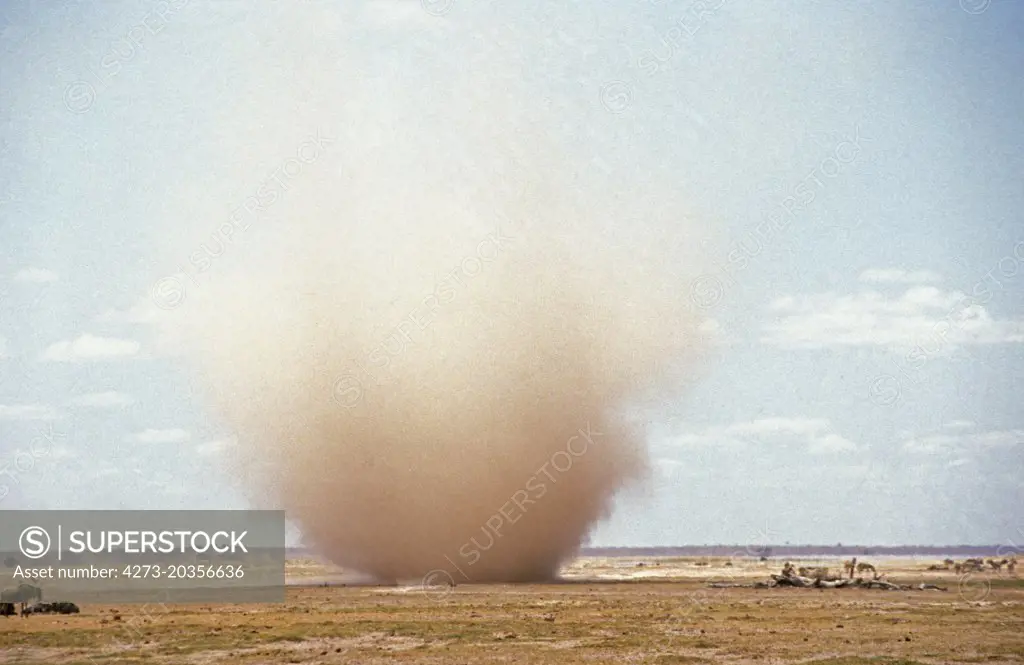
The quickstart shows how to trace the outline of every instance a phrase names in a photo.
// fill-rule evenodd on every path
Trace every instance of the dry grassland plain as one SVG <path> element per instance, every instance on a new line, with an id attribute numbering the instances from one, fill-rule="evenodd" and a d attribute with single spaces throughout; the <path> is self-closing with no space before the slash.
<path id="1" fill-rule="evenodd" d="M 877 664 L 1014 663 L 1024 662 L 1024 581 L 1006 572 L 975 573 L 965 579 L 950 571 L 926 571 L 932 560 L 874 561 L 890 581 L 904 584 L 931 583 L 949 591 L 889 591 L 858 589 L 714 588 L 708 582 L 750 583 L 767 579 L 781 567 L 781 560 L 675 558 L 581 558 L 564 568 L 564 582 L 552 584 L 379 587 L 330 582 L 339 573 L 311 561 L 289 561 L 286 603 L 261 605 L 83 606 L 80 614 L 0 618 L 0 663 L 84 665 L 90 663 L 190 664 L 369 663 L 395 662 L 448 664 L 463 663 L 806 663 L 840 665 Z M 799 566 L 822 562 L 794 561 Z"/>

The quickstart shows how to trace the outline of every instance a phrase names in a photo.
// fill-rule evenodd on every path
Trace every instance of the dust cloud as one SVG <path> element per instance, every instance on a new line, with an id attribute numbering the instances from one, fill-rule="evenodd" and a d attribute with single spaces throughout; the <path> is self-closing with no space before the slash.
<path id="1" fill-rule="evenodd" d="M 610 511 L 617 492 L 642 482 L 649 472 L 643 423 L 629 416 L 637 405 L 668 402 L 693 379 L 694 361 L 704 344 L 699 313 L 690 304 L 689 279 L 699 273 L 697 239 L 705 234 L 670 189 L 634 173 L 600 173 L 557 138 L 556 125 L 514 83 L 490 69 L 484 78 L 466 74 L 447 88 L 426 93 L 400 82 L 361 93 L 352 83 L 318 125 L 303 126 L 303 136 L 320 135 L 320 151 L 243 233 L 240 227 L 217 255 L 208 238 L 198 250 L 211 256 L 173 320 L 199 391 L 239 439 L 232 466 L 256 507 L 283 508 L 309 545 L 337 564 L 388 581 L 450 578 L 457 582 L 545 580 L 552 578 Z M 247 134 L 249 152 L 265 135 Z M 210 216 L 209 234 L 222 224 Z"/>

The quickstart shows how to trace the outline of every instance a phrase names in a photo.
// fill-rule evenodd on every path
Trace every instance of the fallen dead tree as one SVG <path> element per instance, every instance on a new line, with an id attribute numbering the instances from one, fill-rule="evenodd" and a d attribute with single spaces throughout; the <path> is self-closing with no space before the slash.
<path id="1" fill-rule="evenodd" d="M 772 575 L 770 581 L 751 584 L 738 584 L 731 582 L 709 582 L 708 586 L 716 589 L 741 588 L 769 589 L 781 586 L 793 586 L 804 589 L 840 589 L 847 588 L 870 589 L 881 589 L 885 591 L 947 591 L 947 587 L 930 584 L 896 584 L 884 579 L 884 575 L 876 575 L 869 579 L 861 577 L 837 577 L 824 574 L 812 577 L 799 574 L 793 564 L 788 563 L 783 567 L 781 575 Z M 804 572 L 810 570 L 827 572 L 827 569 L 799 569 Z"/>
<path id="2" fill-rule="evenodd" d="M 788 574 L 772 574 L 769 581 L 750 584 L 740 584 L 720 582 L 711 582 L 707 585 L 713 588 L 769 588 L 786 587 L 831 589 L 846 588 L 876 589 L 894 591 L 928 590 L 949 591 L 946 587 L 923 583 L 915 585 L 906 585 L 896 584 L 882 579 L 848 578 L 812 578 L 790 573 Z"/>
<path id="3" fill-rule="evenodd" d="M 916 590 L 933 590 L 945 591 L 949 589 L 930 584 L 906 585 L 895 584 L 881 579 L 868 579 L 860 578 L 831 580 L 819 578 L 814 579 L 792 575 L 771 575 L 771 582 L 762 583 L 765 588 L 771 588 L 781 586 L 791 586 L 803 588 L 844 588 L 848 587 L 899 591 Z"/>

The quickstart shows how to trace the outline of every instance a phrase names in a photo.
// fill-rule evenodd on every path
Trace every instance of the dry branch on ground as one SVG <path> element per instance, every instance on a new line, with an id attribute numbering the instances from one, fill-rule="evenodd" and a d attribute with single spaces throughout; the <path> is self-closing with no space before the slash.
<path id="1" fill-rule="evenodd" d="M 850 588 L 877 589 L 895 591 L 926 590 L 949 591 L 946 587 L 923 583 L 915 585 L 900 585 L 879 578 L 867 579 L 859 577 L 853 578 L 834 578 L 820 577 L 814 578 L 802 576 L 784 568 L 783 574 L 772 574 L 769 581 L 750 584 L 742 584 L 718 582 L 710 582 L 708 586 L 715 588 L 773 588 L 786 586 L 801 588 Z"/>

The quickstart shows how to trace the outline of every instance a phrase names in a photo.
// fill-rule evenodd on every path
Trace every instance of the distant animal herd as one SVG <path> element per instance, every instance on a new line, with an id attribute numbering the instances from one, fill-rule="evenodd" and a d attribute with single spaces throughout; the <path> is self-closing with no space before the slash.
<path id="1" fill-rule="evenodd" d="M 51 602 L 42 602 L 42 588 L 24 583 L 13 589 L 5 589 L 0 592 L 0 616 L 8 617 L 16 615 L 20 609 L 21 616 L 27 616 L 31 614 L 42 614 L 53 613 L 68 614 L 79 613 L 80 609 L 75 603 L 65 601 Z M 20 608 L 16 608 L 18 604 Z"/>
<path id="2" fill-rule="evenodd" d="M 952 569 L 955 573 L 960 574 L 971 572 L 981 572 L 985 570 L 986 562 L 994 572 L 1000 572 L 1005 567 L 1009 573 L 1014 574 L 1017 563 L 1016 556 L 1013 556 L 999 560 L 994 559 L 970 558 L 957 562 L 952 559 L 945 559 L 942 564 L 936 564 L 928 567 L 928 570 L 933 571 L 948 570 Z"/>
<path id="3" fill-rule="evenodd" d="M 952 570 L 958 575 L 989 570 L 996 572 L 1002 572 L 1004 568 L 1012 575 L 1016 575 L 1016 567 L 1017 563 L 1016 554 L 1006 558 L 998 559 L 969 558 L 958 562 L 952 559 L 946 559 L 940 564 L 934 564 L 927 567 L 927 571 L 943 571 Z M 794 574 L 811 579 L 832 580 L 841 578 L 828 567 L 813 567 L 807 566 L 798 568 L 787 562 L 783 574 Z M 883 578 L 874 565 L 866 562 L 859 562 L 856 557 L 842 563 L 842 575 L 853 579 L 854 574 L 870 573 L 875 580 Z"/>

